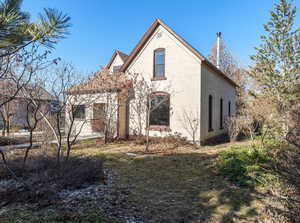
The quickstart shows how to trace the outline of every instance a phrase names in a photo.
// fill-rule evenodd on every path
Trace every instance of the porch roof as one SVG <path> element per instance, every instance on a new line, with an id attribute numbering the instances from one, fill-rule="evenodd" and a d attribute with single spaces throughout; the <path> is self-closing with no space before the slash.
<path id="1" fill-rule="evenodd" d="M 122 73 L 112 74 L 107 69 L 103 69 L 92 77 L 86 81 L 83 82 L 78 85 L 74 86 L 65 92 L 70 95 L 83 94 L 91 94 L 109 92 L 117 92 L 123 89 L 126 89 L 131 88 L 131 82 L 126 76 L 126 75 Z"/>

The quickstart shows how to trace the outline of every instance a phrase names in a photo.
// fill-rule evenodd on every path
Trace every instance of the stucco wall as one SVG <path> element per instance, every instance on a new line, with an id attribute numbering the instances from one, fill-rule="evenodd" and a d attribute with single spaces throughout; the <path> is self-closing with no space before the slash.
<path id="1" fill-rule="evenodd" d="M 165 75 L 168 80 L 153 81 L 155 82 L 160 82 L 156 84 L 161 91 L 167 91 L 171 94 L 170 99 L 171 109 L 170 126 L 172 133 L 179 132 L 191 139 L 190 135 L 184 130 L 180 120 L 182 115 L 183 109 L 195 111 L 198 119 L 200 118 L 200 67 L 201 63 L 199 59 L 193 54 L 172 35 L 161 26 L 160 25 L 128 68 L 126 72 L 135 73 L 139 73 L 143 75 L 145 79 L 150 82 L 153 75 L 153 54 L 155 49 L 160 48 L 165 48 Z M 159 131 L 151 131 L 150 134 L 159 136 L 169 134 L 166 132 L 160 133 Z M 200 139 L 200 129 L 197 134 L 197 138 Z M 130 121 L 130 130 L 132 130 L 132 121 Z"/>
<path id="2" fill-rule="evenodd" d="M 202 64 L 201 69 L 201 124 L 202 122 L 201 129 L 201 141 L 204 141 L 210 138 L 215 136 L 226 132 L 225 128 L 220 130 L 220 99 L 223 98 L 223 121 L 225 121 L 228 116 L 228 102 L 231 101 L 231 115 L 235 115 L 236 92 L 234 87 L 220 76 L 213 71 L 206 64 Z M 213 99 L 213 131 L 209 131 L 208 126 L 209 128 L 209 95 L 212 95 Z"/>
<path id="3" fill-rule="evenodd" d="M 71 103 L 78 105 L 85 105 L 85 112 L 86 116 L 84 120 L 76 119 L 75 118 L 74 124 L 74 128 L 73 126 L 74 133 L 79 133 L 77 132 L 81 130 L 80 135 L 83 136 L 94 134 L 92 130 L 92 126 L 91 122 L 94 116 L 93 111 L 93 104 L 96 103 L 106 103 L 106 93 L 97 94 L 87 94 L 76 96 L 76 100 L 75 98 L 73 102 L 71 97 L 75 97 L 70 95 L 68 101 L 72 101 Z M 111 113 L 113 114 L 114 123 L 117 119 L 117 101 L 114 102 L 116 103 L 111 103 L 111 105 L 115 112 Z M 70 120 L 69 116 L 68 109 L 66 109 L 66 127 L 65 125 L 66 130 L 68 129 L 70 124 Z M 111 93 L 111 97 L 115 99 L 116 99 L 116 93 Z"/>

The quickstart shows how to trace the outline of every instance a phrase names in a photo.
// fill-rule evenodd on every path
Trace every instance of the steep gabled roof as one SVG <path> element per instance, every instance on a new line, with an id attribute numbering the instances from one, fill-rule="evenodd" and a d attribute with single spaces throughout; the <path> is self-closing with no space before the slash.
<path id="1" fill-rule="evenodd" d="M 118 50 L 115 50 L 115 51 L 111 58 L 106 66 L 107 69 L 111 68 L 110 67 L 117 55 L 119 55 L 123 62 L 124 64 L 128 57 L 128 55 Z"/>
<path id="2" fill-rule="evenodd" d="M 227 76 L 219 69 L 214 65 L 198 51 L 193 47 L 186 41 L 176 33 L 168 26 L 162 21 L 160 19 L 156 19 L 154 22 L 143 36 L 136 46 L 132 51 L 129 56 L 124 63 L 120 70 L 121 72 L 125 72 L 135 58 L 142 49 L 147 42 L 158 27 L 161 26 L 163 27 L 170 33 L 180 42 L 198 58 L 200 59 L 202 63 L 206 64 L 208 66 L 223 78 L 231 84 L 237 88 L 237 84 Z"/>

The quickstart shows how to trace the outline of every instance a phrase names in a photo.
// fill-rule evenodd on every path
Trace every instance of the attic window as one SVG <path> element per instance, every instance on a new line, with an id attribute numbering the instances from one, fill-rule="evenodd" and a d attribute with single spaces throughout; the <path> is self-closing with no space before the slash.
<path id="1" fill-rule="evenodd" d="M 113 66 L 113 73 L 115 73 L 119 72 L 119 71 L 121 67 L 121 65 L 117 66 Z"/>
<path id="2" fill-rule="evenodd" d="M 165 77 L 165 49 L 156 49 L 154 52 L 154 72 L 153 77 L 159 79 L 164 79 Z"/>

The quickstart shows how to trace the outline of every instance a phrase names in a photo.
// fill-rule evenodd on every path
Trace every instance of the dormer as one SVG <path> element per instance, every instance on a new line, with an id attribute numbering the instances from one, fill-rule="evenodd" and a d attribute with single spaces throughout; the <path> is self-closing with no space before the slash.
<path id="1" fill-rule="evenodd" d="M 112 56 L 106 67 L 106 69 L 111 70 L 109 71 L 113 74 L 118 72 L 129 56 L 118 50 L 116 50 Z"/>

